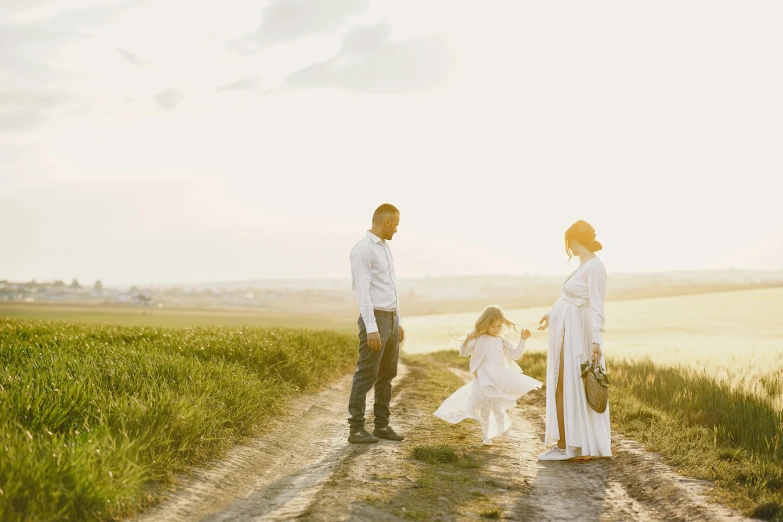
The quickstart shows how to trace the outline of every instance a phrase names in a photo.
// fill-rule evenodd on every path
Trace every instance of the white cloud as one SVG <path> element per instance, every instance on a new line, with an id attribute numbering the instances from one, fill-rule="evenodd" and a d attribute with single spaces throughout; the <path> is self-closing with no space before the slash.
<path id="1" fill-rule="evenodd" d="M 262 77 L 258 76 L 245 78 L 224 85 L 216 89 L 216 93 L 221 93 L 245 91 L 257 91 L 262 84 Z"/>
<path id="2" fill-rule="evenodd" d="M 334 34 L 350 19 L 365 12 L 369 4 L 368 0 L 274 0 L 263 10 L 261 24 L 256 30 L 233 42 L 233 47 L 243 53 L 251 53 L 260 51 L 272 45 L 293 41 L 303 37 L 321 34 Z"/>
<path id="3" fill-rule="evenodd" d="M 124 61 L 131 65 L 138 66 L 142 65 L 144 62 L 134 53 L 125 49 L 118 48 L 118 52 Z"/>
<path id="4" fill-rule="evenodd" d="M 185 93 L 175 88 L 167 88 L 154 95 L 153 99 L 163 110 L 170 111 L 176 108 L 186 97 Z"/>
<path id="5" fill-rule="evenodd" d="M 345 36 L 340 53 L 326 61 L 317 63 L 296 71 L 287 78 L 285 86 L 291 88 L 333 87 L 359 93 L 388 94 L 427 92 L 435 91 L 445 84 L 454 66 L 455 59 L 452 51 L 441 38 L 435 35 L 426 35 L 402 41 L 391 41 L 392 28 L 386 20 L 376 24 L 352 28 Z"/>

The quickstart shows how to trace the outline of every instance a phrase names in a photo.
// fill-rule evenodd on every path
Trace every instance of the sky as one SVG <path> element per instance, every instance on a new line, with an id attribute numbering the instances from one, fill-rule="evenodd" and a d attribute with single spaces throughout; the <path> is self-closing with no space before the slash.
<path id="1" fill-rule="evenodd" d="M 291 278 L 348 278 L 350 248 L 365 234 L 376 206 L 387 201 L 401 209 L 401 224 L 392 244 L 399 277 L 564 273 L 573 269 L 564 253 L 563 232 L 580 218 L 595 225 L 608 272 L 691 270 L 734 268 L 783 270 L 783 67 L 783 3 L 772 1 L 546 2 L 431 0 L 237 0 L 222 3 L 179 0 L 0 0 L 0 280 L 102 279 L 106 283 L 222 281 Z"/>

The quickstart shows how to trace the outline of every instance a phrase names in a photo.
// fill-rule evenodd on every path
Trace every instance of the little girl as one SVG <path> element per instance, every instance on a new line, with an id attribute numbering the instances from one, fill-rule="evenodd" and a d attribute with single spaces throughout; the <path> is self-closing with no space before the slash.
<path id="1" fill-rule="evenodd" d="M 521 357 L 525 349 L 525 342 L 531 335 L 530 330 L 523 330 L 517 347 L 500 335 L 507 326 L 517 331 L 516 325 L 506 317 L 501 309 L 496 307 L 489 307 L 481 315 L 460 346 L 459 355 L 465 357 L 471 356 L 470 370 L 474 377 L 472 382 L 464 386 L 447 398 L 434 414 L 443 420 L 455 424 L 467 418 L 478 420 L 482 428 L 484 445 L 492 445 L 492 439 L 502 434 L 502 442 L 509 442 L 511 421 L 506 411 L 515 406 L 518 398 L 532 390 L 541 388 L 542 383 L 524 374 L 519 366 L 515 361 Z"/>

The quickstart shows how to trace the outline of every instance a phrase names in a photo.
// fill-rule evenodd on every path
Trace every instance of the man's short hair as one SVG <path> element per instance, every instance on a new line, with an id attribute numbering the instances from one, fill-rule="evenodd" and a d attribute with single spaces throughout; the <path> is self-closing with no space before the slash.
<path id="1" fill-rule="evenodd" d="M 379 206 L 375 211 L 373 217 L 373 223 L 382 223 L 386 219 L 400 214 L 399 210 L 393 205 L 386 203 Z"/>

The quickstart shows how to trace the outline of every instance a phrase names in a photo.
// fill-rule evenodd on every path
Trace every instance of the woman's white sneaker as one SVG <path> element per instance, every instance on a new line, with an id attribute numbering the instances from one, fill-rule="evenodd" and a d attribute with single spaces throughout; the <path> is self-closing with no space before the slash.
<path id="1" fill-rule="evenodd" d="M 560 448 L 555 445 L 546 451 L 538 455 L 538 460 L 543 461 L 554 461 L 567 460 L 568 458 L 565 450 Z"/>
<path id="2" fill-rule="evenodd" d="M 507 443 L 511 441 L 510 430 L 506 430 L 508 431 L 503 432 L 501 438 L 502 442 Z"/>
<path id="3" fill-rule="evenodd" d="M 491 446 L 492 444 L 492 439 L 490 438 L 484 438 L 482 442 L 483 445 L 487 446 Z"/>

